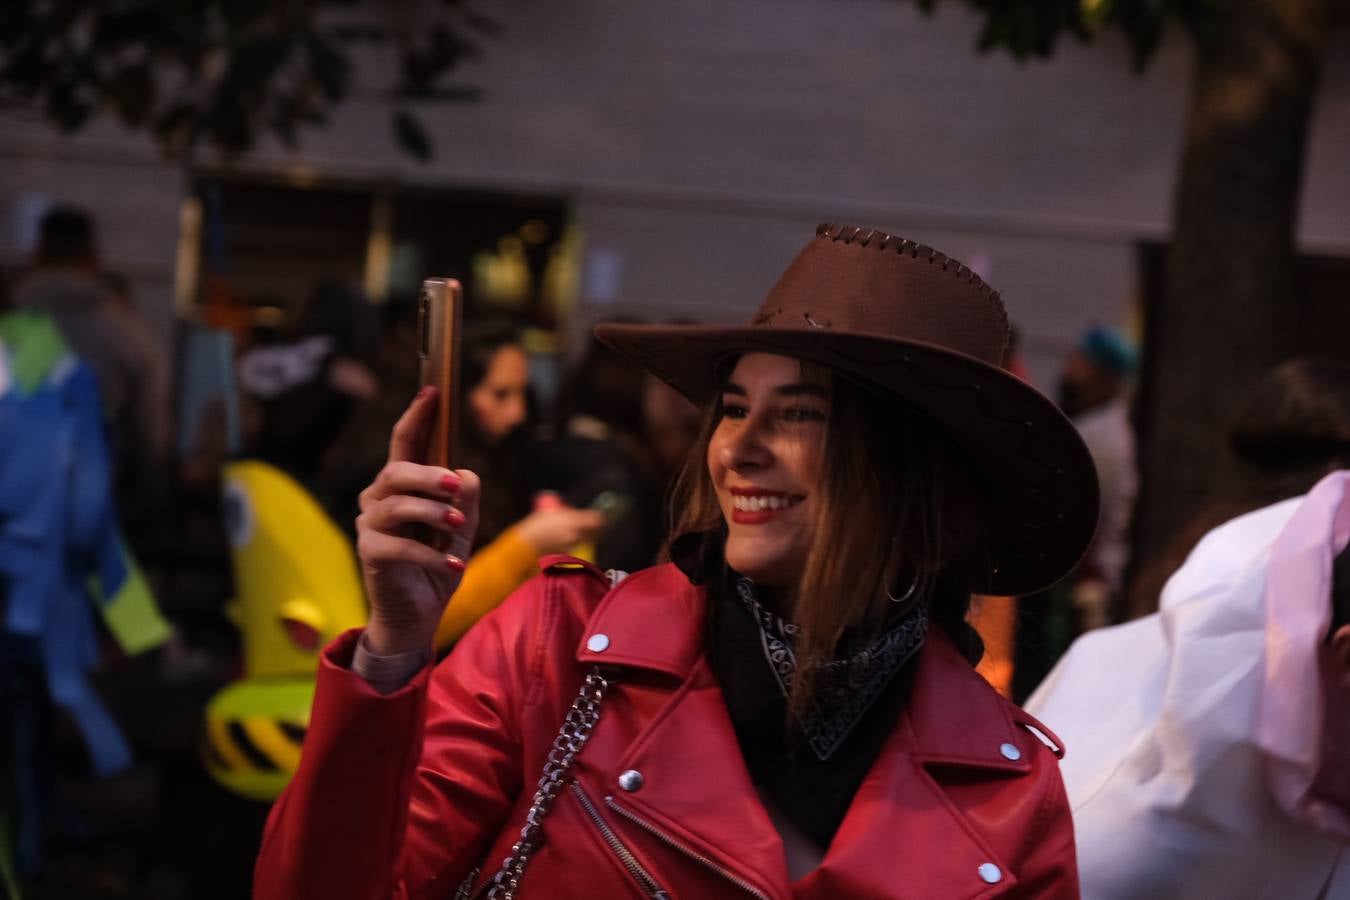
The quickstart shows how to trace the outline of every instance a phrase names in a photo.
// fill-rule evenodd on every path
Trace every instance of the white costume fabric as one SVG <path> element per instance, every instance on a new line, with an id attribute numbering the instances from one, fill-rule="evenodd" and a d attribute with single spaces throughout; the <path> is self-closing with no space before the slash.
<path id="1" fill-rule="evenodd" d="M 1323 802 L 1309 789 L 1326 753 L 1350 760 L 1350 748 L 1325 747 L 1317 650 L 1329 628 L 1332 560 L 1350 539 L 1350 471 L 1330 475 L 1308 494 L 1234 519 L 1207 534 L 1163 591 L 1159 613 L 1118 627 L 1091 632 L 1078 640 L 1025 706 L 1062 737 L 1069 752 L 1060 765 L 1074 814 L 1083 896 L 1089 900 L 1128 898 L 1257 898 L 1350 900 L 1350 810 Z"/>

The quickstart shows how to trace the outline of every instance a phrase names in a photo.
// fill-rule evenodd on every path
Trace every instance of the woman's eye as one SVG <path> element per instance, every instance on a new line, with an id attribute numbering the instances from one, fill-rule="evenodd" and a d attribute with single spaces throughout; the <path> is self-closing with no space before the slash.
<path id="1" fill-rule="evenodd" d="M 748 410 L 742 405 L 734 403 L 724 403 L 722 409 L 722 414 L 724 418 L 737 419 L 744 419 L 748 414 Z"/>
<path id="2" fill-rule="evenodd" d="M 824 413 L 820 410 L 809 407 L 790 407 L 783 410 L 782 415 L 787 421 L 796 422 L 806 422 L 823 421 L 825 417 Z"/>

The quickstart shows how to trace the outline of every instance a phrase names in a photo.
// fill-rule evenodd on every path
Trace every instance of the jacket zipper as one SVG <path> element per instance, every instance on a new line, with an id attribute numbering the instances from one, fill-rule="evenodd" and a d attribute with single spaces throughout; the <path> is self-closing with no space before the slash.
<path id="1" fill-rule="evenodd" d="M 570 781 L 569 786 L 581 804 L 587 815 L 597 827 L 606 843 L 633 877 L 654 900 L 669 900 L 670 896 L 655 880 L 618 837 L 583 790 L 575 781 Z"/>
<path id="2" fill-rule="evenodd" d="M 612 796 L 605 796 L 605 802 L 608 808 L 648 832 L 679 853 L 697 862 L 759 900 L 771 900 L 768 896 L 740 877 L 660 830 L 655 826 L 616 803 Z"/>

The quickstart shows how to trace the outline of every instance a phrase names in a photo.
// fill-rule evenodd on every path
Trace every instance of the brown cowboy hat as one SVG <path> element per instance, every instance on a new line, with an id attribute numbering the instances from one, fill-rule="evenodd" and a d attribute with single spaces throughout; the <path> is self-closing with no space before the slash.
<path id="1" fill-rule="evenodd" d="M 1086 551 L 1097 525 L 1099 494 L 1094 464 L 1075 427 L 1047 397 L 1001 368 L 1010 327 L 999 295 L 967 267 L 926 246 L 876 230 L 824 223 L 769 293 L 750 324 L 744 327 L 601 324 L 594 330 L 599 339 L 701 405 L 715 399 L 725 361 L 743 353 L 759 351 L 814 361 L 893 394 L 937 423 L 977 473 L 991 517 L 993 567 L 987 579 L 974 587 L 984 594 L 1024 594 L 1043 589 L 1072 571 Z"/>

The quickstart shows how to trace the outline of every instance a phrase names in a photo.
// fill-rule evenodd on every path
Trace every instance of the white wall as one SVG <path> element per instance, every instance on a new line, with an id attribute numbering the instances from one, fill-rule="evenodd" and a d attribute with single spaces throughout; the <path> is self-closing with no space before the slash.
<path id="1" fill-rule="evenodd" d="M 894 229 L 986 268 L 1022 329 L 1035 374 L 1044 382 L 1066 343 L 1090 320 L 1125 322 L 1135 285 L 1135 241 L 1165 236 L 1188 84 L 1189 56 L 1184 38 L 1174 34 L 1143 78 L 1133 75 L 1123 43 L 1111 37 L 1089 47 L 1065 41 L 1052 61 L 1017 65 L 1005 55 L 974 55 L 978 19 L 953 0 L 928 20 L 903 0 L 690 0 L 660 4 L 591 0 L 524 0 L 502 5 L 481 1 L 507 28 L 463 78 L 487 88 L 485 102 L 429 110 L 424 117 L 437 142 L 437 158 L 427 166 L 402 157 L 392 143 L 386 110 L 373 99 L 378 80 L 294 155 L 269 147 L 244 163 L 246 168 L 454 186 L 548 191 L 568 197 L 607 277 L 587 280 L 616 294 L 582 296 L 581 318 L 589 320 L 623 310 L 649 315 L 731 319 L 744 317 L 819 219 L 839 219 Z M 25 195 L 79 201 L 100 215 L 109 261 L 137 277 L 146 308 L 166 318 L 183 176 L 139 140 L 103 124 L 70 141 L 54 137 L 35 119 L 0 119 L 0 260 L 13 263 L 23 251 L 12 223 Z M 1336 35 L 1316 116 L 1300 230 L 1306 247 L 1350 256 L 1350 35 Z"/>

